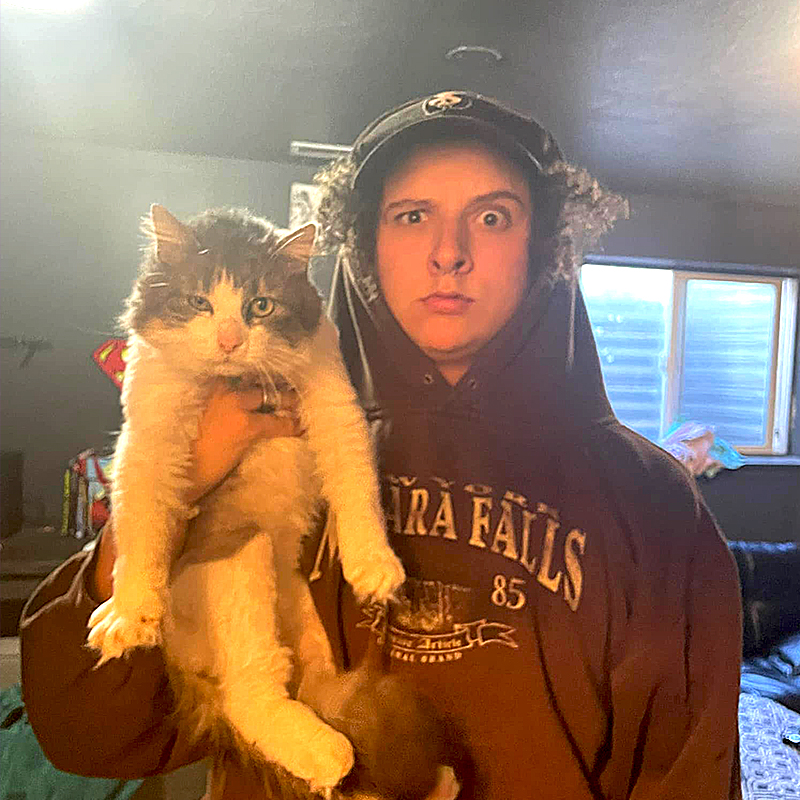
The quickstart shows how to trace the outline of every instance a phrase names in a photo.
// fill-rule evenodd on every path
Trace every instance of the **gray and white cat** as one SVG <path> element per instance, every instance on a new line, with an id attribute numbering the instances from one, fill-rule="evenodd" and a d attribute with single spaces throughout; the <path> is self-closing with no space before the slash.
<path id="1" fill-rule="evenodd" d="M 113 596 L 91 615 L 88 641 L 100 654 L 100 662 L 121 656 L 133 647 L 163 645 L 168 663 L 190 698 L 201 699 L 192 722 L 204 734 L 223 719 L 240 744 L 308 782 L 312 789 L 331 788 L 352 769 L 354 754 L 349 740 L 292 697 L 289 687 L 304 676 L 334 673 L 330 647 L 314 608 L 307 583 L 297 570 L 300 543 L 326 501 L 336 522 L 342 571 L 358 597 L 386 601 L 404 580 L 403 568 L 387 543 L 368 428 L 342 363 L 336 330 L 321 313 L 321 301 L 305 275 L 316 229 L 312 224 L 281 237 L 271 224 L 242 210 L 210 211 L 186 226 L 155 204 L 144 227 L 151 240 L 123 320 L 130 330 L 129 353 L 122 395 L 124 422 L 115 452 L 112 502 L 117 548 Z M 213 382 L 220 378 L 268 387 L 272 398 L 283 385 L 297 390 L 305 436 L 258 442 L 226 481 L 192 508 L 185 500 L 193 445 Z"/>

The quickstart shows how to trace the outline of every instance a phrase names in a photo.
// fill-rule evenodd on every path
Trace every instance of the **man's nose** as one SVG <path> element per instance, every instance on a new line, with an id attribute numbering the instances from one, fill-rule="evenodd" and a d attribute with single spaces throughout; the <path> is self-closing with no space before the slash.
<path id="1" fill-rule="evenodd" d="M 437 238 L 432 249 L 429 266 L 432 274 L 448 274 L 452 272 L 465 274 L 471 271 L 472 267 L 467 235 L 463 222 L 459 221 L 445 221 L 440 228 Z"/>

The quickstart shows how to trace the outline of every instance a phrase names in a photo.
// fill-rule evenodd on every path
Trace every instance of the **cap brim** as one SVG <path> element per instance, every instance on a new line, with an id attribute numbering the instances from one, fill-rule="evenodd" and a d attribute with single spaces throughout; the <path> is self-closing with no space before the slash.
<path id="1" fill-rule="evenodd" d="M 382 170 L 390 169 L 410 148 L 421 145 L 432 144 L 451 138 L 458 139 L 461 133 L 494 147 L 525 167 L 532 168 L 535 174 L 541 174 L 543 170 L 541 163 L 518 140 L 502 131 L 495 125 L 462 113 L 457 116 L 439 116 L 416 120 L 390 134 L 365 155 L 354 176 L 355 186 Z"/>

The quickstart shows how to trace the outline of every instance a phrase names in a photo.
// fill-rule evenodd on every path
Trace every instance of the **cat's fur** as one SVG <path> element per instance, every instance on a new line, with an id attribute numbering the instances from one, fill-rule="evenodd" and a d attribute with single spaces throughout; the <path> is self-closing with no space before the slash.
<path id="1" fill-rule="evenodd" d="M 404 579 L 403 568 L 387 543 L 367 426 L 341 361 L 336 331 L 321 313 L 320 299 L 305 277 L 315 231 L 310 225 L 281 238 L 270 223 L 240 210 L 207 212 L 185 226 L 159 206 L 153 206 L 145 228 L 151 240 L 123 320 L 131 334 L 122 398 L 124 422 L 115 453 L 112 504 L 117 547 L 113 597 L 97 609 L 90 621 L 89 643 L 101 652 L 100 663 L 139 646 L 161 645 L 198 734 L 225 728 L 238 746 L 301 777 L 313 789 L 333 787 L 352 769 L 354 755 L 350 741 L 290 693 L 302 679 L 327 680 L 334 672 L 331 651 L 304 580 L 297 569 L 300 540 L 312 527 L 325 500 L 338 523 L 338 547 L 344 575 L 359 596 L 385 602 Z M 305 436 L 264 440 L 251 447 L 235 471 L 192 509 L 185 500 L 193 445 L 213 382 L 219 378 L 269 387 L 273 399 L 284 384 L 297 390 Z"/>

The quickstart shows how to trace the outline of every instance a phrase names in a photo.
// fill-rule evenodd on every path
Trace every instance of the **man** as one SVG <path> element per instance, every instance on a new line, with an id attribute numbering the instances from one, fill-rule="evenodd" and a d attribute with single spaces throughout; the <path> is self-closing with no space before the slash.
<path id="1" fill-rule="evenodd" d="M 623 200 L 599 187 L 586 173 L 565 163 L 552 137 L 535 122 L 496 103 L 468 92 L 446 92 L 407 103 L 368 126 L 355 143 L 352 156 L 325 172 L 320 216 L 327 238 L 342 242 L 331 307 L 347 362 L 377 438 L 391 540 L 410 577 L 388 620 L 344 600 L 340 609 L 343 659 L 355 664 L 373 648 L 388 656 L 389 668 L 412 677 L 463 730 L 476 764 L 461 796 L 563 798 L 727 797 L 738 792 L 735 763 L 740 628 L 738 587 L 732 560 L 690 478 L 657 448 L 617 423 L 607 401 L 588 319 L 575 280 L 582 253 L 624 208 Z"/>
<path id="2" fill-rule="evenodd" d="M 457 765 L 462 798 L 721 798 L 737 795 L 736 708 L 740 646 L 739 592 L 733 560 L 689 477 L 670 457 L 616 422 L 606 398 L 591 331 L 575 278 L 582 251 L 625 209 L 622 200 L 564 161 L 553 138 L 530 119 L 470 92 L 442 92 L 390 111 L 363 131 L 350 155 L 323 172 L 320 216 L 325 242 L 341 245 L 331 307 L 350 374 L 375 434 L 391 543 L 405 564 L 409 579 L 390 609 L 359 606 L 343 585 L 331 533 L 311 545 L 303 564 L 338 658 L 346 668 L 368 659 L 412 679 L 463 737 L 471 762 Z M 143 683 L 140 713 L 126 733 L 108 741 L 108 764 L 173 766 L 193 756 L 169 726 L 157 654 L 150 652 L 113 679 Z M 35 597 L 23 626 L 27 686 L 46 687 L 42 638 L 58 618 L 58 603 L 74 612 L 89 592 L 110 591 L 110 536 L 96 558 L 63 589 Z M 198 492 L 214 485 L 232 467 L 253 436 L 249 400 L 220 393 L 211 404 L 198 448 Z M 101 681 L 81 667 L 68 684 L 89 705 Z M 60 749 L 38 699 L 31 714 L 54 754 Z"/>

